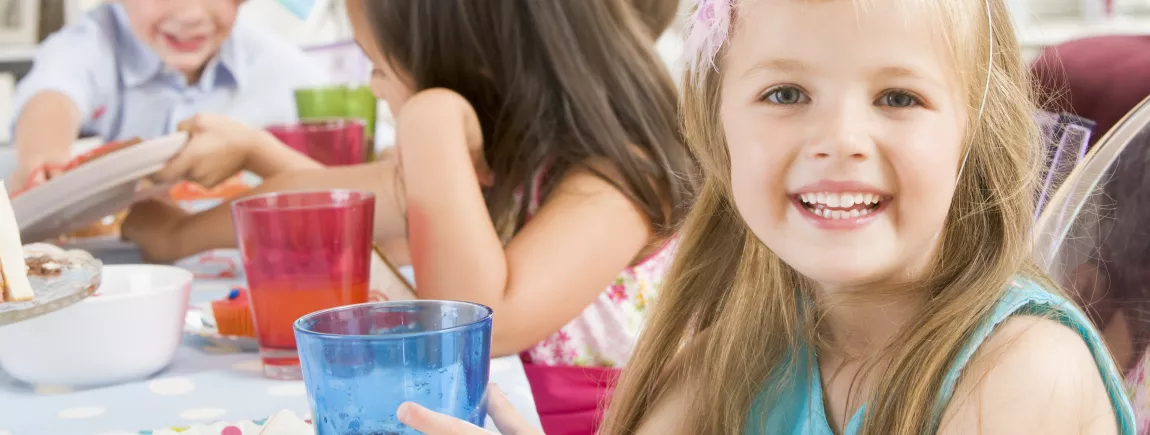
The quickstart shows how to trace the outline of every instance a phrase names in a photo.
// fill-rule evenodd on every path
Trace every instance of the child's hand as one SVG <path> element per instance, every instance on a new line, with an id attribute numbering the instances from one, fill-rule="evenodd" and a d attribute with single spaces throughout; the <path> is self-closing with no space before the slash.
<path id="1" fill-rule="evenodd" d="M 153 176 L 154 181 L 164 183 L 188 180 L 208 188 L 212 188 L 244 169 L 249 152 L 262 138 L 262 131 L 223 116 L 210 114 L 199 114 L 180 123 L 179 130 L 189 132 L 189 141 L 176 156 L 172 158 L 162 170 Z"/>
<path id="2" fill-rule="evenodd" d="M 410 427 L 428 435 L 488 435 L 492 433 L 461 420 L 431 411 L 414 403 L 408 402 L 401 405 L 397 413 L 401 422 Z M 491 385 L 488 390 L 488 412 L 500 432 L 505 435 L 542 435 L 543 432 L 531 426 L 519 415 L 511 404 L 497 387 Z"/>
<path id="3" fill-rule="evenodd" d="M 182 239 L 178 229 L 184 220 L 189 216 L 187 212 L 177 206 L 158 200 L 149 200 L 133 205 L 121 227 L 121 234 L 122 238 L 137 244 L 145 261 L 151 263 L 172 263 L 180 258 L 178 245 Z"/>

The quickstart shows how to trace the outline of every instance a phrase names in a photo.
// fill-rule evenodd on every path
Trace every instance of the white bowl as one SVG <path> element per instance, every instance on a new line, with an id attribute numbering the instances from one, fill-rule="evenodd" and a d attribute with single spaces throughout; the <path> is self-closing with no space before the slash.
<path id="1" fill-rule="evenodd" d="M 101 285 L 96 295 L 59 311 L 0 328 L 0 367 L 15 379 L 37 386 L 70 387 L 92 387 L 140 379 L 152 375 L 168 366 L 179 346 L 193 278 L 193 273 L 176 267 L 152 265 L 112 265 L 103 267 Z"/>

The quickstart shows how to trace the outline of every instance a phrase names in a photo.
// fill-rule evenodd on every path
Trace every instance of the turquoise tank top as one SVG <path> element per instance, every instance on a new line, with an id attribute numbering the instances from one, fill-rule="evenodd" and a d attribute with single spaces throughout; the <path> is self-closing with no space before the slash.
<path id="1" fill-rule="evenodd" d="M 973 337 L 963 348 L 947 373 L 940 392 L 936 416 L 941 419 L 941 414 L 952 395 L 962 370 L 985 340 L 1000 323 L 1015 315 L 1028 315 L 1049 316 L 1078 332 L 1086 342 L 1096 361 L 1105 383 L 1118 419 L 1120 435 L 1136 435 L 1136 425 L 1132 406 L 1123 386 L 1123 379 L 1108 355 L 1101 337 L 1084 314 L 1073 304 L 1029 280 L 1018 280 L 1007 291 L 988 317 L 976 330 Z M 748 418 L 745 434 L 794 435 L 833 435 L 824 407 L 822 386 L 818 368 L 805 356 L 795 358 L 792 362 L 797 367 L 789 381 L 771 384 L 781 390 L 780 399 L 768 410 L 763 410 L 761 402 L 755 404 Z M 849 421 L 842 435 L 855 435 L 860 433 L 865 403 Z"/>

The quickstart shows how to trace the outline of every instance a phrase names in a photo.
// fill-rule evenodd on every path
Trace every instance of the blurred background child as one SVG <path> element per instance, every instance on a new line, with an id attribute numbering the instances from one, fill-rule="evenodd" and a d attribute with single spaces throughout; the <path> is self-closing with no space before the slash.
<path id="1" fill-rule="evenodd" d="M 108 141 L 137 137 L 146 139 L 174 132 L 180 121 L 200 112 L 222 113 L 255 127 L 295 119 L 293 89 L 312 85 L 322 78 L 320 71 L 295 45 L 236 20 L 240 0 L 123 0 L 101 4 L 74 23 L 48 38 L 38 48 L 33 68 L 18 84 L 13 102 L 15 122 L 13 138 L 19 160 L 11 181 L 10 190 L 19 190 L 28 182 L 39 182 L 52 175 L 51 167 L 66 162 L 74 152 L 72 145 L 80 136 L 96 136 Z"/>

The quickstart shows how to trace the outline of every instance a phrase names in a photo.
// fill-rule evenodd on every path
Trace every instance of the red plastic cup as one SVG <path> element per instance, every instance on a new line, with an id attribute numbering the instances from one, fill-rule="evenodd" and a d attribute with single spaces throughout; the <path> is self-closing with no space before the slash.
<path id="1" fill-rule="evenodd" d="M 310 120 L 295 124 L 276 125 L 268 127 L 267 131 L 287 145 L 327 166 L 336 166 L 360 164 L 368 161 L 368 145 L 365 139 L 365 124 L 361 119 L 327 119 L 325 120 Z"/>
<path id="2" fill-rule="evenodd" d="M 368 296 L 375 196 L 368 192 L 333 190 L 266 194 L 244 198 L 233 203 L 232 208 L 235 229 L 248 283 L 253 317 L 265 376 L 270 379 L 302 379 L 292 323 L 306 314 L 325 309 L 367 302 Z"/>

